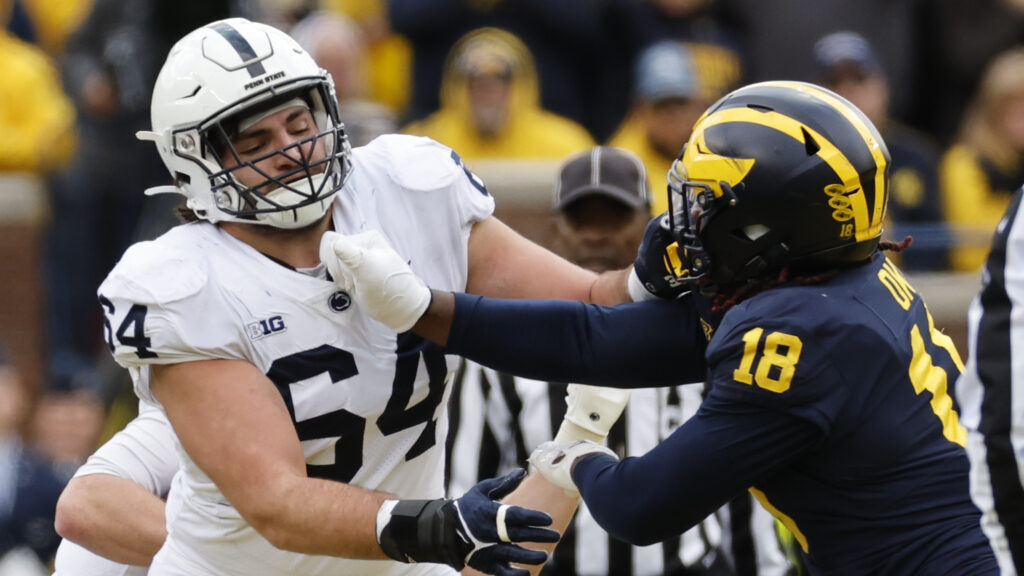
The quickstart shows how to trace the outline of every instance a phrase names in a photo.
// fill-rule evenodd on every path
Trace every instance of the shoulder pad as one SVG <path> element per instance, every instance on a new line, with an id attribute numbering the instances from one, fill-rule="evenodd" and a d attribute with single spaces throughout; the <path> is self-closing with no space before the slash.
<path id="1" fill-rule="evenodd" d="M 365 146 L 354 151 L 357 157 L 362 156 L 380 168 L 386 168 L 391 180 L 403 188 L 414 190 L 435 190 L 451 185 L 456 178 L 463 174 L 461 159 L 449 148 L 430 138 L 418 136 L 392 134 L 378 137 Z"/>
<path id="2" fill-rule="evenodd" d="M 206 259 L 179 248 L 162 245 L 154 241 L 146 241 L 135 244 L 129 248 L 101 286 L 100 291 L 109 297 L 123 297 L 133 301 L 143 303 L 164 304 L 183 299 L 196 293 L 207 283 Z"/>

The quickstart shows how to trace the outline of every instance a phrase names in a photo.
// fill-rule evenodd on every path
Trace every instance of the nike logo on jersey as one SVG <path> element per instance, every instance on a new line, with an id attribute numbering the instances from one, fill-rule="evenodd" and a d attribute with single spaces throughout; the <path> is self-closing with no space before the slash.
<path id="1" fill-rule="evenodd" d="M 282 316 L 278 315 L 265 319 L 256 321 L 246 325 L 246 329 L 250 340 L 255 341 L 267 336 L 274 334 L 285 332 L 287 329 Z"/>

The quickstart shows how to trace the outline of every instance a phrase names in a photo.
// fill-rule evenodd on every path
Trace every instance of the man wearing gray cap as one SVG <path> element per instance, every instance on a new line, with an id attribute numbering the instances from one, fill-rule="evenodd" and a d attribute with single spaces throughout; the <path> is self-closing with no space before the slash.
<path id="1" fill-rule="evenodd" d="M 618 148 L 598 146 L 586 152 L 573 156 L 562 166 L 554 191 L 554 250 L 573 262 L 598 273 L 623 267 L 634 258 L 648 220 L 649 202 L 649 188 L 643 164 L 634 154 Z"/>
<path id="2" fill-rule="evenodd" d="M 784 575 L 791 568 L 775 539 L 773 518 L 749 499 L 723 510 L 681 536 L 654 546 L 634 547 L 606 535 L 583 504 L 542 571 L 542 576 L 622 575 L 627 576 L 722 575 Z M 482 479 L 525 465 L 532 448 L 553 437 L 566 411 L 566 385 L 511 376 L 467 361 L 460 369 L 452 395 L 449 446 L 449 494 L 461 493 Z M 650 190 L 643 164 L 635 154 L 620 148 L 600 146 L 569 157 L 562 165 L 554 187 L 552 249 L 568 259 L 595 272 L 621 268 L 633 260 L 648 220 Z M 697 383 L 663 388 L 634 389 L 624 413 L 608 433 L 607 445 L 620 456 L 646 453 L 695 412 L 702 400 L 703 386 Z M 730 509 L 736 519 L 730 529 Z"/>

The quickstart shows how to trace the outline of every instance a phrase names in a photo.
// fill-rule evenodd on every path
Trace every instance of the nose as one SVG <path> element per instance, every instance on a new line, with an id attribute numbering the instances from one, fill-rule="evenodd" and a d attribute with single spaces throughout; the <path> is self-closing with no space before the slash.
<path id="1" fill-rule="evenodd" d="M 273 157 L 274 166 L 280 170 L 293 169 L 304 164 L 304 159 L 308 159 L 307 143 L 297 145 L 295 144 L 301 140 L 293 136 L 286 130 L 280 130 L 275 133 L 273 144 L 278 151 Z"/>

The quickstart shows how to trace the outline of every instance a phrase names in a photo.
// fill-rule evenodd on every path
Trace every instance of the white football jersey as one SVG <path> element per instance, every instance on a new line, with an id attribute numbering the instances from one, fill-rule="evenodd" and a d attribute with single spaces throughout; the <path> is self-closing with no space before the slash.
<path id="1" fill-rule="evenodd" d="M 443 497 L 444 442 L 448 427 L 445 406 L 456 359 L 443 356 L 440 348 L 409 333 L 400 336 L 362 312 L 350 297 L 325 278 L 294 270 L 273 260 L 206 221 L 179 226 L 157 239 L 132 246 L 98 289 L 106 317 L 106 335 L 116 360 L 130 371 L 139 397 L 155 403 L 149 391 L 149 365 L 212 359 L 240 359 L 253 363 L 275 383 L 293 416 L 310 474 L 417 499 Z M 379 229 L 415 272 L 434 288 L 462 292 L 467 282 L 468 240 L 472 224 L 493 214 L 494 200 L 451 150 L 428 139 L 406 136 L 384 136 L 353 152 L 352 174 L 333 202 L 334 229 L 344 234 Z M 360 561 L 279 551 L 248 525 L 198 466 L 182 451 L 184 474 L 177 475 L 168 500 L 168 540 L 153 563 L 150 575 L 264 575 L 451 574 L 455 571 L 443 565 L 406 565 L 389 561 Z"/>

